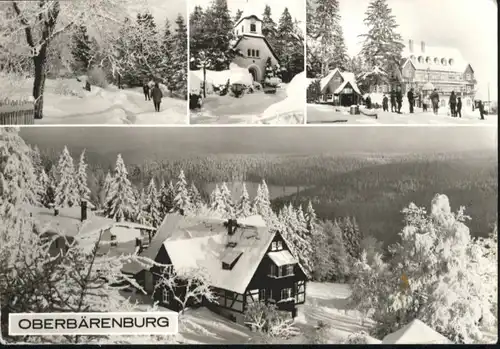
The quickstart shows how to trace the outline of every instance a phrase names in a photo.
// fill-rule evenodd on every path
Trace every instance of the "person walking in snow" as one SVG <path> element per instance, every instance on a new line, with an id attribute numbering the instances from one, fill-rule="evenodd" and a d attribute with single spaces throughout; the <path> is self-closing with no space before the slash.
<path id="1" fill-rule="evenodd" d="M 151 97 L 152 97 L 156 112 L 160 112 L 160 107 L 161 101 L 163 97 L 163 94 L 159 86 L 159 82 L 158 84 L 157 82 L 151 91 Z"/>
<path id="2" fill-rule="evenodd" d="M 462 106 L 462 102 L 461 97 L 457 97 L 457 98 L 456 115 L 460 118 L 462 117 L 461 112 Z"/>
<path id="3" fill-rule="evenodd" d="M 155 86 L 155 83 L 152 78 L 147 84 L 149 88 L 150 98 L 151 100 L 152 96 L 152 91 Z"/>
<path id="4" fill-rule="evenodd" d="M 391 112 L 395 112 L 396 110 L 396 93 L 393 88 L 390 93 Z"/>
<path id="5" fill-rule="evenodd" d="M 367 96 L 366 99 L 366 105 L 367 109 L 371 109 L 371 100 L 370 96 Z"/>
<path id="6" fill-rule="evenodd" d="M 150 88 L 147 82 L 145 81 L 144 80 L 143 87 L 143 94 L 144 92 L 145 100 L 147 101 L 151 99 L 150 92 Z"/>
<path id="7" fill-rule="evenodd" d="M 449 99 L 449 103 L 451 115 L 452 117 L 456 117 L 456 106 L 457 102 L 455 93 L 452 91 L 450 96 Z"/>
<path id="8" fill-rule="evenodd" d="M 402 103 L 403 101 L 402 93 L 400 88 L 399 87 L 396 93 L 397 111 L 398 114 L 401 114 Z"/>
<path id="9" fill-rule="evenodd" d="M 484 115 L 484 105 L 482 101 L 480 100 L 478 103 L 478 107 L 480 114 L 480 120 L 485 120 Z"/>
<path id="10" fill-rule="evenodd" d="M 415 101 L 414 96 L 413 89 L 412 87 L 408 93 L 407 92 L 407 96 L 409 103 L 409 105 L 410 113 L 414 113 L 414 105 Z"/>
<path id="11" fill-rule="evenodd" d="M 388 98 L 384 93 L 383 98 L 382 104 L 383 106 L 383 111 L 388 111 Z"/>
<path id="12" fill-rule="evenodd" d="M 438 114 L 439 104 L 439 95 L 437 91 L 437 89 L 433 89 L 435 90 L 431 93 L 430 97 L 432 104 L 434 114 L 436 115 Z"/>

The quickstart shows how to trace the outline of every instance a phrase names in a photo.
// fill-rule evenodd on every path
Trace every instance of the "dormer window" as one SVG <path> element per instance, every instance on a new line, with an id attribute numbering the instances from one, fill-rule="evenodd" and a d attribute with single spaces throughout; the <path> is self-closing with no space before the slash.
<path id="1" fill-rule="evenodd" d="M 271 245 L 271 249 L 272 251 L 276 251 L 277 249 L 277 242 L 275 241 L 273 241 Z"/>
<path id="2" fill-rule="evenodd" d="M 250 32 L 255 33 L 256 31 L 256 24 L 252 23 L 251 25 L 250 23 Z"/>
<path id="3" fill-rule="evenodd" d="M 282 241 L 278 241 L 276 242 L 277 244 L 277 249 L 275 250 L 279 251 L 283 249 L 283 245 Z"/>
<path id="4" fill-rule="evenodd" d="M 237 262 L 241 256 L 243 252 L 239 251 L 229 250 L 231 251 L 226 252 L 222 259 L 222 269 L 225 270 L 232 270 Z"/>

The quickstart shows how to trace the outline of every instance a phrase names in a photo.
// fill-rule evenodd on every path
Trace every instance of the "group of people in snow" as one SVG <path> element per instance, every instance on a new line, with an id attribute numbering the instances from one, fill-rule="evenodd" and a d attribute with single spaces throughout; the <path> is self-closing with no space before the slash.
<path id="1" fill-rule="evenodd" d="M 160 112 L 160 107 L 163 96 L 163 94 L 161 90 L 158 82 L 154 82 L 153 80 L 147 81 L 145 80 L 143 84 L 143 90 L 146 102 L 147 101 L 153 100 L 154 107 L 156 112 Z"/>
<path id="2" fill-rule="evenodd" d="M 390 98 L 391 112 L 395 112 L 401 114 L 401 110 L 403 102 L 403 98 L 401 89 L 399 88 L 398 87 L 397 91 L 393 88 L 390 93 Z M 389 99 L 384 93 L 382 103 L 383 111 L 389 111 Z M 413 111 L 413 107 L 411 103 L 410 104 L 410 109 L 412 113 Z"/>

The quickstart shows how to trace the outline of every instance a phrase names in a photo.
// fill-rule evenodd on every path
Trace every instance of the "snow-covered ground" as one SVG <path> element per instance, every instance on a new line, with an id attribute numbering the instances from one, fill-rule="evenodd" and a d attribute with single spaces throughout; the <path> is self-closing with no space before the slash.
<path id="1" fill-rule="evenodd" d="M 40 120 L 35 120 L 35 124 L 187 124 L 187 101 L 168 97 L 164 97 L 161 104 L 161 111 L 156 114 L 152 100 L 146 102 L 141 88 L 119 90 L 116 86 L 110 85 L 104 89 L 93 85 L 90 92 L 83 90 L 83 82 L 79 82 L 75 79 L 69 79 L 53 80 L 49 79 L 46 81 L 44 107 L 44 118 Z M 21 96 L 25 97 L 31 95 L 32 80 L 28 80 L 24 83 L 19 85 L 9 97 Z"/>
<path id="2" fill-rule="evenodd" d="M 387 112 L 383 112 L 382 109 L 373 109 L 366 112 L 372 114 L 377 113 L 377 118 L 363 114 L 355 115 L 350 115 L 348 107 L 339 107 L 323 104 L 307 104 L 307 123 L 343 123 L 366 124 L 447 124 L 464 125 L 475 124 L 482 125 L 484 124 L 497 125 L 498 115 L 485 115 L 485 120 L 480 120 L 479 111 L 462 111 L 462 118 L 455 118 L 447 115 L 448 111 L 447 108 L 440 108 L 438 115 L 433 115 L 432 110 L 423 113 L 422 108 L 415 108 L 414 114 L 411 115 L 403 103 L 402 114 Z"/>

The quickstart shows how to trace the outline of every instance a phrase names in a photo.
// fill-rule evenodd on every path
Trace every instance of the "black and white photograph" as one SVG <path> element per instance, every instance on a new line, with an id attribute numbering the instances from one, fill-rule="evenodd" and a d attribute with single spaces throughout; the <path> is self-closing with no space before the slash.
<path id="1" fill-rule="evenodd" d="M 442 0 L 438 1 L 426 0 L 307 0 L 307 123 L 400 124 L 438 124 L 451 125 L 488 124 L 497 125 L 498 65 L 497 2 L 490 0 Z"/>
<path id="2" fill-rule="evenodd" d="M 0 297 L 3 343 L 238 344 L 481 344 L 498 342 L 498 256 L 497 207 L 498 191 L 497 130 L 492 127 L 232 127 L 28 127 L 0 129 Z M 55 312 L 122 312 L 127 311 L 169 311 L 179 313 L 179 332 L 161 336 L 8 336 L 9 314 Z"/>
<path id="3" fill-rule="evenodd" d="M 0 125 L 91 124 L 188 124 L 187 81 L 188 62 L 187 51 L 187 8 L 185 0 L 133 0 L 52 0 L 18 1 L 0 1 Z"/>
<path id="4" fill-rule="evenodd" d="M 190 124 L 303 124 L 305 120 L 306 89 L 305 60 L 305 0 L 189 0 L 189 44 L 190 50 L 189 93 Z"/>

